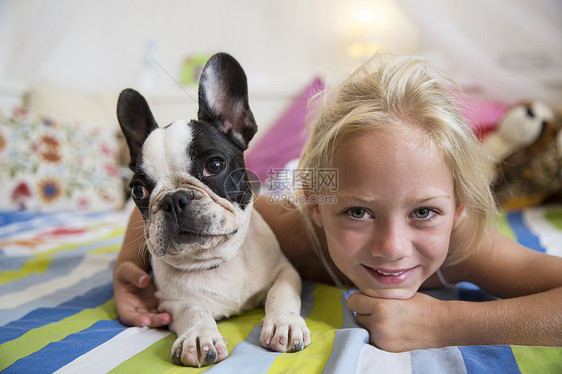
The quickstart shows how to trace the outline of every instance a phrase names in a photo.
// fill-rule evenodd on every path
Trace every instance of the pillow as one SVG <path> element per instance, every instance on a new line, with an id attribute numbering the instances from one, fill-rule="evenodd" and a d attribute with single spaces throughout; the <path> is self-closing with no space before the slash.
<path id="1" fill-rule="evenodd" d="M 97 92 L 80 90 L 67 87 L 48 81 L 42 81 L 31 86 L 24 97 L 24 106 L 32 112 L 39 115 L 51 118 L 55 118 L 60 121 L 74 121 L 79 120 L 84 122 L 80 125 L 90 127 L 107 127 L 116 123 L 116 106 L 118 94 L 111 92 Z"/>
<path id="2" fill-rule="evenodd" d="M 111 131 L 100 131 L 93 127 L 84 126 L 76 122 L 61 122 L 45 117 L 34 115 L 22 109 L 15 109 L 11 115 L 0 115 L 0 202 L 0 210 L 60 211 L 66 210 L 98 211 L 119 208 L 124 204 L 122 185 L 116 160 L 118 147 L 117 142 Z"/>
<path id="3" fill-rule="evenodd" d="M 478 138 L 483 139 L 487 134 L 495 129 L 500 119 L 507 110 L 508 106 L 504 103 L 497 101 L 490 100 L 479 98 L 475 96 L 466 96 L 459 103 L 460 108 L 467 119 L 468 122 Z"/>
<path id="4" fill-rule="evenodd" d="M 261 137 L 256 145 L 247 152 L 246 159 L 247 168 L 256 174 L 259 178 L 263 185 L 268 178 L 268 172 L 272 169 L 282 168 L 290 161 L 299 157 L 306 141 L 305 126 L 305 122 L 308 112 L 308 100 L 317 93 L 325 88 L 322 79 L 316 78 L 306 86 L 296 98 L 291 105 L 271 127 L 265 135 Z"/>

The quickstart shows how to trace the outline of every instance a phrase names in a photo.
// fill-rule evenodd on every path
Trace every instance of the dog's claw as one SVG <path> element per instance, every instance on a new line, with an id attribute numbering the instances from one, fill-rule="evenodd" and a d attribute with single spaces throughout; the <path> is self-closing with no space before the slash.
<path id="1" fill-rule="evenodd" d="M 217 358 L 217 354 L 215 350 L 214 349 L 209 351 L 208 351 L 206 355 L 205 354 L 204 364 L 205 366 L 208 365 L 215 363 L 215 362 Z"/>
<path id="2" fill-rule="evenodd" d="M 260 338 L 262 346 L 277 352 L 285 352 L 292 353 L 300 351 L 310 344 L 310 333 L 303 319 L 298 315 L 292 314 L 288 314 L 283 316 L 266 316 L 262 321 L 262 330 Z"/>
<path id="3" fill-rule="evenodd" d="M 294 341 L 287 351 L 289 353 L 294 353 L 300 351 L 304 349 L 304 343 L 301 341 Z"/>
<path id="4" fill-rule="evenodd" d="M 223 360 L 228 354 L 228 352 L 222 336 L 212 338 L 200 337 L 198 336 L 194 338 L 186 335 L 176 339 L 172 348 L 172 352 L 171 356 L 173 363 L 179 365 L 196 367 L 207 366 Z"/>
<path id="5" fill-rule="evenodd" d="M 172 354 L 172 360 L 174 364 L 179 365 L 183 365 L 182 361 L 181 360 L 181 356 L 182 350 L 180 346 L 179 348 L 175 349 Z"/>

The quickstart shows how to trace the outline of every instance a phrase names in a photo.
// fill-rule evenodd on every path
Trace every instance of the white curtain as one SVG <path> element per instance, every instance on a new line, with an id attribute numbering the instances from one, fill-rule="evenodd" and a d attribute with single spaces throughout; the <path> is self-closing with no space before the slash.
<path id="1" fill-rule="evenodd" d="M 31 79 L 36 78 L 36 74 L 42 66 L 56 50 L 65 33 L 73 27 L 81 2 L 72 0 L 60 1 L 28 0 L 0 0 L 0 78 L 8 83 L 29 83 Z"/>
<path id="2" fill-rule="evenodd" d="M 532 99 L 542 100 L 562 110 L 561 86 L 562 82 L 562 1 L 558 0 L 472 0 L 468 1 L 450 0 L 398 0 L 401 7 L 419 28 L 422 36 L 423 54 L 439 63 L 453 74 L 460 83 L 479 94 L 508 103 Z"/>
<path id="3" fill-rule="evenodd" d="M 153 36 L 159 44 L 160 59 L 171 73 L 176 75 L 183 58 L 190 53 L 228 50 L 244 62 L 252 79 L 267 87 L 276 82 L 287 82 L 287 89 L 297 91 L 302 83 L 320 73 L 329 74 L 342 51 L 338 41 L 345 10 L 370 6 L 375 2 L 395 2 L 419 31 L 423 54 L 441 64 L 463 85 L 481 95 L 511 103 L 525 99 L 543 100 L 557 108 L 562 107 L 562 0 L 337 0 L 283 1 L 242 0 L 235 2 L 220 0 L 205 2 L 197 0 L 165 0 L 160 2 L 131 0 L 0 0 L 0 86 L 14 83 L 24 87 L 40 79 L 50 79 L 77 87 L 104 89 L 111 85 L 121 86 L 137 80 L 140 73 L 144 42 Z M 398 39 L 400 25 L 388 26 L 389 43 Z"/>

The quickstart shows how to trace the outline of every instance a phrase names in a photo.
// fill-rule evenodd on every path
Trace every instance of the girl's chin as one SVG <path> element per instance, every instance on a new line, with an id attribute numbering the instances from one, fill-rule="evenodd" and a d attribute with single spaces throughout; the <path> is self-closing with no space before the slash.
<path id="1" fill-rule="evenodd" d="M 406 300 L 412 298 L 416 294 L 417 290 L 405 289 L 386 289 L 376 288 L 378 289 L 366 288 L 367 289 L 360 288 L 361 292 L 368 296 L 376 298 L 391 299 Z"/>

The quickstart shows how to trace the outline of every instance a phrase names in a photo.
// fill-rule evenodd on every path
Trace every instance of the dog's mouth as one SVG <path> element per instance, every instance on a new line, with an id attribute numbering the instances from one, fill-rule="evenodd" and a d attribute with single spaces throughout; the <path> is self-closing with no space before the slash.
<path id="1" fill-rule="evenodd" d="M 195 241 L 201 241 L 201 240 L 205 241 L 209 239 L 218 238 L 222 238 L 229 237 L 237 233 L 238 229 L 231 232 L 225 233 L 217 233 L 215 234 L 196 232 L 188 230 L 184 230 L 180 229 L 176 236 L 176 241 L 182 243 L 191 243 Z"/>

